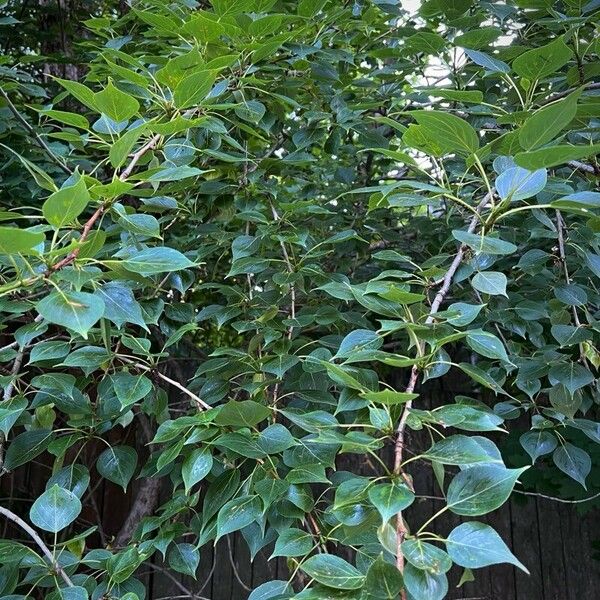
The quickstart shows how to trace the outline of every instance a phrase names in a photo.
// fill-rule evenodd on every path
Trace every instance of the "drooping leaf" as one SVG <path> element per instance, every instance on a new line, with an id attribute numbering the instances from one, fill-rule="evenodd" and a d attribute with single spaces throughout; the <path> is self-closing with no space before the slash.
<path id="1" fill-rule="evenodd" d="M 84 178 L 80 175 L 69 179 L 68 185 L 64 186 L 59 190 L 50 195 L 43 205 L 42 209 L 44 217 L 52 226 L 58 229 L 74 221 L 85 209 L 90 199 L 89 193 Z"/>
<path id="2" fill-rule="evenodd" d="M 60 292 L 56 291 L 47 296 L 37 303 L 36 307 L 38 312 L 45 320 L 71 329 L 86 339 L 90 330 L 104 314 L 105 306 L 102 298 L 86 292 Z"/>
<path id="3" fill-rule="evenodd" d="M 81 511 L 82 507 L 79 498 L 73 493 L 57 485 L 53 485 L 40 496 L 37 499 L 33 504 L 30 510 L 30 519 L 35 526 L 46 531 L 57 533 L 69 525 L 77 518 Z"/>
<path id="4" fill-rule="evenodd" d="M 488 525 L 477 522 L 468 522 L 458 526 L 451 532 L 446 541 L 447 552 L 455 563 L 466 568 L 480 568 L 494 564 L 505 563 L 513 564 L 525 572 L 529 573 L 525 566 L 515 557 L 494 529 Z"/>
<path id="5" fill-rule="evenodd" d="M 352 590 L 361 588 L 365 580 L 365 576 L 352 565 L 340 557 L 328 554 L 319 554 L 310 558 L 301 565 L 301 570 L 305 572 L 309 577 L 322 584 L 332 588 Z"/>
<path id="6" fill-rule="evenodd" d="M 200 560 L 200 554 L 198 550 L 194 545 L 187 543 L 178 543 L 171 546 L 168 553 L 167 558 L 169 566 L 174 570 L 185 575 L 188 575 L 195 578 Z"/>
<path id="7" fill-rule="evenodd" d="M 520 438 L 520 442 L 523 447 L 531 457 L 534 463 L 539 456 L 552 452 L 556 447 L 558 443 L 556 437 L 550 432 L 543 430 L 536 430 L 522 434 Z"/>
<path id="8" fill-rule="evenodd" d="M 125 490 L 135 471 L 137 463 L 137 452 L 132 448 L 128 446 L 113 446 L 105 449 L 99 456 L 96 463 L 96 468 L 101 476 L 121 486 Z"/>
<path id="9" fill-rule="evenodd" d="M 172 248 L 164 247 L 155 247 L 153 248 L 147 248 L 124 260 L 121 264 L 127 269 L 133 272 L 146 276 L 160 273 L 176 271 L 192 267 L 195 264 L 191 261 L 180 252 Z"/>
<path id="10" fill-rule="evenodd" d="M 212 468 L 213 462 L 213 457 L 209 450 L 205 448 L 195 448 L 185 459 L 182 466 L 182 476 L 187 494 L 194 484 L 206 477 Z"/>
<path id="11" fill-rule="evenodd" d="M 529 198 L 543 190 L 546 185 L 547 179 L 547 174 L 546 170 L 542 168 L 532 171 L 519 167 L 512 167 L 501 173 L 496 180 L 495 186 L 499 195 L 502 199 L 515 202 Z"/>
<path id="12" fill-rule="evenodd" d="M 509 497 L 518 478 L 527 468 L 515 469 L 507 469 L 503 466 L 497 465 L 484 465 L 472 467 L 457 474 L 450 483 L 447 494 L 447 501 L 449 509 L 456 514 L 467 516 L 476 516 L 486 514 L 501 506 Z"/>
<path id="13" fill-rule="evenodd" d="M 380 555 L 371 565 L 368 570 L 366 575 L 364 587 L 365 591 L 371 596 L 376 598 L 392 600 L 397 598 L 403 586 L 403 578 L 396 566 L 388 562 Z"/>
<path id="14" fill-rule="evenodd" d="M 591 470 L 591 459 L 588 453 L 584 450 L 575 446 L 568 442 L 564 442 L 553 452 L 553 460 L 556 466 L 570 477 L 582 485 L 586 490 L 586 479 Z"/>
<path id="15" fill-rule="evenodd" d="M 471 281 L 474 288 L 479 291 L 491 295 L 502 295 L 506 296 L 507 277 L 504 273 L 491 271 L 483 271 L 475 274 Z"/>
<path id="16" fill-rule="evenodd" d="M 412 504 L 415 498 L 414 493 L 404 484 L 393 483 L 389 484 L 378 484 L 370 488 L 368 492 L 368 496 L 373 505 L 376 507 L 384 522 L 389 521 L 392 517 Z"/>
<path id="17" fill-rule="evenodd" d="M 232 532 L 242 529 L 255 521 L 260 519 L 262 515 L 261 505 L 259 496 L 253 495 L 245 495 L 233 499 L 223 505 L 218 514 L 217 521 L 217 539 Z"/>

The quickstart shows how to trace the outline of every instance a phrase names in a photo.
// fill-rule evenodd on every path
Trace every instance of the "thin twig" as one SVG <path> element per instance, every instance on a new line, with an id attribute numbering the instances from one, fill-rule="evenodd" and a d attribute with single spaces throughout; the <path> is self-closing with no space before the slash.
<path id="1" fill-rule="evenodd" d="M 588 502 L 600 497 L 600 492 L 597 493 L 587 498 L 575 500 L 569 500 L 551 496 L 539 493 L 531 492 L 527 492 L 519 490 L 514 490 L 515 493 L 522 495 L 528 496 L 537 497 L 566 504 L 578 504 Z"/>
<path id="2" fill-rule="evenodd" d="M 25 119 L 19 112 L 6 93 L 3 88 L 0 87 L 0 92 L 7 103 L 10 110 L 21 125 L 25 128 L 28 133 L 53 162 L 63 170 L 66 174 L 71 175 L 73 173 L 69 167 L 53 153 L 51 149 L 41 137 Z"/>
<path id="3" fill-rule="evenodd" d="M 541 102 L 540 103 L 540 107 L 550 103 L 568 96 L 579 88 L 573 88 L 555 94 L 550 96 Z M 582 86 L 588 90 L 600 89 L 600 82 L 591 82 Z"/>
<path id="4" fill-rule="evenodd" d="M 11 511 L 5 508 L 0 506 L 0 514 L 1 514 L 27 532 L 48 559 L 56 572 L 56 573 L 60 575 L 66 584 L 70 587 L 74 587 L 74 584 L 65 572 L 61 565 L 56 561 L 54 556 L 34 529 L 31 527 L 17 515 Z"/>
<path id="5" fill-rule="evenodd" d="M 284 242 L 280 239 L 280 245 L 286 266 L 289 274 L 294 275 L 294 270 L 287 249 Z M 296 311 L 296 292 L 293 282 L 290 286 L 291 303 L 290 310 L 290 315 L 292 319 L 295 319 Z M 273 217 L 276 223 L 280 221 L 280 216 L 275 208 L 271 203 L 271 209 Z M 290 340 L 293 333 L 293 325 L 289 325 L 287 336 Z"/>
<path id="6" fill-rule="evenodd" d="M 143 563 L 143 564 L 161 573 L 171 580 L 176 587 L 187 596 L 174 596 L 180 598 L 184 598 L 186 597 L 196 599 L 203 598 L 195 594 L 187 588 L 167 569 L 161 566 L 148 561 Z M 172 599 L 172 596 L 168 597 Z"/>
<path id="7" fill-rule="evenodd" d="M 129 164 L 123 171 L 118 178 L 122 181 L 128 178 L 132 171 L 135 166 L 144 155 L 149 151 L 154 148 L 160 139 L 160 134 L 156 134 L 145 144 L 135 153 L 132 156 L 132 158 Z"/>
<path id="8" fill-rule="evenodd" d="M 201 408 L 207 410 L 213 408 L 205 402 L 198 396 L 185 387 L 180 383 L 174 380 L 155 369 L 153 369 L 145 365 L 134 361 L 120 355 L 121 360 L 143 371 L 152 373 L 164 381 L 175 387 L 188 396 L 193 399 L 199 409 Z"/>
<path id="9" fill-rule="evenodd" d="M 233 552 L 231 544 L 230 536 L 228 535 L 226 536 L 227 540 L 229 561 L 232 568 L 234 575 L 238 582 L 247 592 L 251 592 L 252 588 L 245 584 L 241 578 L 234 560 Z"/>

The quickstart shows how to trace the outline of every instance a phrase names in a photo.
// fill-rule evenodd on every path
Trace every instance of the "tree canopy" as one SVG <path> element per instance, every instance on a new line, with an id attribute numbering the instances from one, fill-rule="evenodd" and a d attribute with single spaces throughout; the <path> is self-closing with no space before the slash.
<path id="1" fill-rule="evenodd" d="M 448 593 L 447 571 L 506 563 L 527 570 L 496 531 L 481 520 L 542 469 L 550 469 L 564 498 L 589 498 L 600 487 L 590 474 L 600 438 L 598 414 L 600 231 L 597 153 L 600 147 L 598 2 L 569 0 L 450 1 L 344 0 L 141 0 L 134 2 L 57 2 L 68 14 L 56 16 L 45 2 L 7 2 L 0 23 L 6 42 L 0 54 L 0 317 L 1 321 L 0 484 L 37 460 L 49 465 L 43 494 L 32 494 L 27 510 L 0 509 L 28 541 L 0 540 L 0 596 L 10 598 L 143 600 L 147 594 L 136 573 L 157 553 L 171 571 L 196 576 L 202 548 L 239 531 L 253 555 L 265 546 L 288 561 L 289 579 L 266 582 L 249 598 L 442 600 Z M 132 494 L 131 512 L 114 540 L 89 525 L 94 486 L 104 478 Z M 433 469 L 438 485 L 434 516 L 428 522 L 410 522 L 410 505 L 427 493 L 413 485 L 413 469 Z M 424 402 L 430 382 L 461 374 L 471 391 L 433 409 Z M 449 511 L 464 521 L 442 535 L 433 531 L 434 520 Z M 365 465 L 360 474 L 343 469 L 345 455 L 361 456 Z M 419 434 L 430 441 L 424 454 L 415 451 L 410 441 Z M 521 443 L 507 453 L 503 440 L 509 430 Z"/>

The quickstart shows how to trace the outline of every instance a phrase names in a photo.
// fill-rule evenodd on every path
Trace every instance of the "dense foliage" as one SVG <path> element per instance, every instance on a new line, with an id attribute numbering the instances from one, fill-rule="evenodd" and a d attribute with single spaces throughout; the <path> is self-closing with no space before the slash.
<path id="1" fill-rule="evenodd" d="M 135 573 L 157 552 L 175 572 L 195 575 L 203 547 L 240 530 L 253 555 L 264 546 L 288 560 L 289 580 L 267 582 L 251 598 L 440 600 L 448 594 L 447 572 L 455 565 L 469 571 L 504 561 L 525 569 L 493 528 L 478 519 L 502 505 L 539 464 L 553 465 L 584 492 L 600 431 L 597 420 L 599 351 L 600 197 L 597 187 L 600 112 L 598 2 L 517 0 L 500 3 L 428 0 L 413 9 L 392 1 L 282 0 L 143 0 L 128 6 L 93 2 L 70 19 L 67 48 L 49 48 L 32 14 L 47 3 L 7 3 L 0 27 L 8 32 L 1 61 L 0 138 L 0 309 L 2 322 L 0 427 L 2 481 L 40 459 L 50 466 L 45 490 L 24 510 L 0 509 L 30 541 L 0 541 L 0 595 L 5 598 L 142 599 L 147 594 Z M 107 539 L 79 520 L 103 477 L 132 493 L 132 510 L 116 539 Z M 409 475 L 415 469 L 433 469 L 439 485 L 435 517 L 424 524 L 402 516 L 420 494 Z M 459 374 L 470 382 L 471 394 L 432 409 L 424 402 L 428 381 Z M 496 444 L 505 430 L 517 431 L 528 465 L 509 465 Z M 465 521 L 442 536 L 433 532 L 432 521 L 449 510 Z M 411 448 L 411 431 L 427 432 L 431 447 L 421 455 Z M 365 458 L 361 476 L 340 468 L 347 453 Z"/>

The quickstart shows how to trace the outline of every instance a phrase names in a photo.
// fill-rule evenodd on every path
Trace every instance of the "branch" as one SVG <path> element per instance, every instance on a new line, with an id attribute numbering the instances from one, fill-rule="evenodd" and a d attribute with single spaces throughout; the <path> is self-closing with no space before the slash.
<path id="1" fill-rule="evenodd" d="M 547 98 L 540 102 L 540 106 L 543 106 L 549 103 L 557 100 L 566 97 L 579 88 L 572 88 L 558 93 L 551 96 Z M 600 82 L 591 82 L 582 86 L 588 90 L 600 89 Z"/>
<path id="2" fill-rule="evenodd" d="M 455 274 L 461 264 L 468 246 L 462 243 L 455 257 L 442 280 L 442 284 L 431 305 L 425 324 L 429 325 L 435 320 L 435 316 L 449 291 Z M 394 474 L 400 476 L 402 472 L 403 453 L 406 423 L 412 406 L 412 401 L 410 400 L 405 403 L 402 415 L 396 431 L 396 437 L 394 455 Z M 401 545 L 407 533 L 402 517 L 401 511 L 397 515 L 396 529 L 397 545 L 397 568 L 402 572 L 404 568 L 404 559 L 401 550 Z M 475 210 L 475 214 L 471 220 L 467 230 L 468 234 L 474 232 L 480 220 L 480 212 L 490 200 L 490 194 L 486 194 Z M 412 368 L 409 382 L 406 388 L 406 393 L 413 393 L 418 381 L 419 368 L 416 363 Z"/>
<path id="3" fill-rule="evenodd" d="M 519 490 L 514 490 L 515 493 L 522 495 L 536 497 L 567 504 L 578 504 L 588 502 L 600 497 L 600 492 L 597 493 L 589 497 L 583 499 L 573 500 L 569 500 L 551 496 L 539 493 L 531 492 L 527 492 Z"/>
<path id="4" fill-rule="evenodd" d="M 593 166 L 579 161 L 573 160 L 566 163 L 570 166 L 576 169 L 592 174 L 596 174 L 596 170 Z"/>
<path id="5" fill-rule="evenodd" d="M 0 88 L 0 93 L 7 103 L 10 110 L 18 121 L 25 129 L 28 133 L 55 164 L 61 168 L 66 174 L 71 175 L 73 173 L 69 167 L 60 159 L 55 155 L 43 139 L 23 117 L 7 95 L 3 88 Z"/>
<path id="6" fill-rule="evenodd" d="M 92 228 L 98 219 L 104 214 L 110 203 L 101 204 L 84 225 L 82 233 L 79 239 L 80 246 L 76 248 L 64 258 L 51 267 L 46 273 L 46 276 L 61 269 L 75 261 L 81 250 L 81 245 L 87 238 Z M 131 173 L 135 166 L 144 155 L 149 151 L 154 148 L 160 139 L 160 135 L 156 134 L 133 155 L 129 164 L 119 176 L 119 180 L 124 181 Z"/>
<path id="7" fill-rule="evenodd" d="M 170 378 L 159 371 L 151 368 L 143 364 L 134 361 L 120 355 L 120 359 L 125 362 L 132 365 L 137 368 L 146 372 L 149 372 L 175 387 L 194 401 L 199 409 L 207 410 L 213 408 L 205 402 L 198 396 L 185 387 L 180 383 Z"/>
<path id="8" fill-rule="evenodd" d="M 70 587 L 74 587 L 73 583 L 60 564 L 56 561 L 54 556 L 34 529 L 13 512 L 5 508 L 0 506 L 0 513 L 8 519 L 26 531 L 48 559 L 56 572 L 60 575 L 66 584 Z"/>

